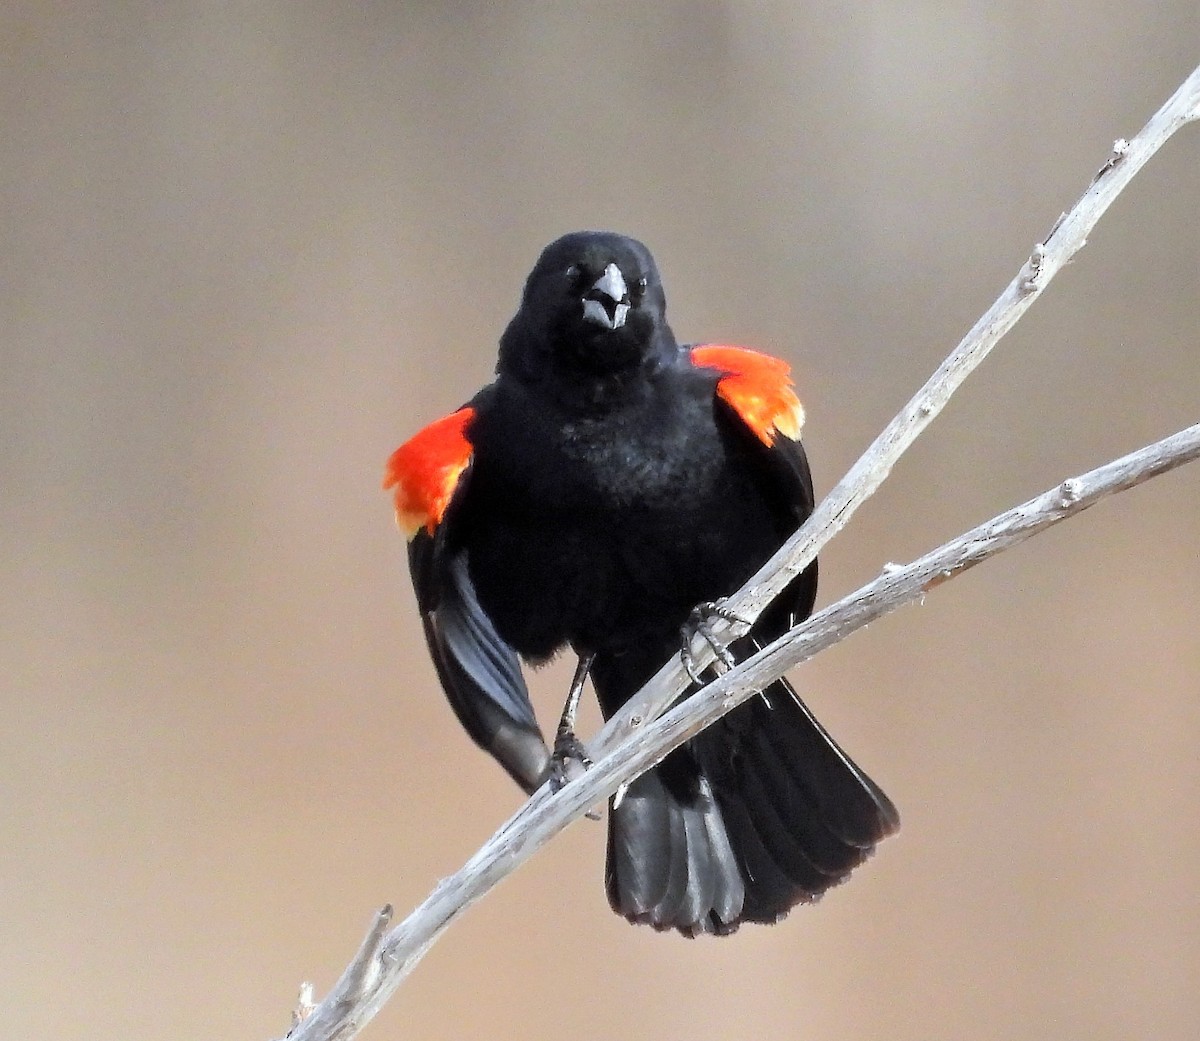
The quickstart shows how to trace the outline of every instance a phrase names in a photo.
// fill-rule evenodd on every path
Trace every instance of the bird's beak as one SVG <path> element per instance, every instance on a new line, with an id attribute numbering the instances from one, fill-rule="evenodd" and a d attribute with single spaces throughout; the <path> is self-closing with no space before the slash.
<path id="1" fill-rule="evenodd" d="M 586 321 L 590 321 L 610 330 L 616 330 L 624 325 L 630 305 L 626 282 L 620 270 L 615 263 L 609 263 L 604 272 L 583 297 L 583 316 Z"/>

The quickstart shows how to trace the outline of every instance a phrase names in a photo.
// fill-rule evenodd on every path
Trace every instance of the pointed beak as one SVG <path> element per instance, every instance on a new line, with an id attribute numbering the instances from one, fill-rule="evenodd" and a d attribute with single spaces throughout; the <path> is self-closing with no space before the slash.
<path id="1" fill-rule="evenodd" d="M 630 306 L 628 291 L 624 277 L 615 263 L 609 263 L 604 272 L 583 297 L 583 316 L 585 320 L 593 322 L 610 330 L 616 330 L 624 325 Z"/>

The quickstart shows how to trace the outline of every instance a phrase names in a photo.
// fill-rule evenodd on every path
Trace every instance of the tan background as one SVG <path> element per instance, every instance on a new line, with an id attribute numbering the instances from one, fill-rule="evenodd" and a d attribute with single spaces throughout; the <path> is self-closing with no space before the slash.
<path id="1" fill-rule="evenodd" d="M 383 901 L 410 909 L 517 805 L 517 792 L 459 731 L 422 650 L 399 540 L 378 483 L 384 458 L 403 437 L 468 397 L 491 373 L 495 343 L 540 245 L 577 226 L 635 232 L 657 251 L 679 336 L 747 341 L 791 358 L 809 411 L 808 450 L 825 491 L 984 309 L 1104 159 L 1114 138 L 1137 130 L 1200 56 L 1196 0 L 1138 0 L 1101 9 L 1063 2 L 794 4 L 776 3 L 233 3 L 9 4 L 0 16 L 2 365 L 0 416 L 0 710 L 0 1034 L 15 1039 L 263 1039 L 282 1033 L 301 978 L 329 986 Z M 698 943 L 631 928 L 608 912 L 601 890 L 603 827 L 577 825 L 451 930 L 367 1034 L 376 1038 L 1190 1039 L 1200 1030 L 1200 646 L 1200 471 L 1193 467 L 1132 492 L 943 588 L 794 674 L 818 713 L 899 803 L 906 826 L 851 883 L 779 927 Z M 823 601 L 1060 479 L 1200 419 L 1200 127 L 1171 144 L 1118 203 L 1087 249 L 967 387 L 825 558 Z M 561 698 L 562 670 L 538 680 L 547 719 Z"/>

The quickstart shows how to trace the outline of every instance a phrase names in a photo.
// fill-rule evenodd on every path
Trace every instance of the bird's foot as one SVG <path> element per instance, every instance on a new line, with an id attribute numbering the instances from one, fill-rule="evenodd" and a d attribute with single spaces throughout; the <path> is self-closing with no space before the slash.
<path id="1" fill-rule="evenodd" d="M 593 764 L 584 744 L 571 730 L 559 728 L 548 766 L 548 779 L 552 791 L 557 792 L 589 769 Z M 592 820 L 600 820 L 600 815 L 596 810 L 591 810 L 585 815 Z"/>
<path id="2" fill-rule="evenodd" d="M 592 766 L 592 761 L 588 755 L 584 744 L 571 730 L 560 730 L 556 736 L 549 764 L 549 778 L 552 790 L 557 791 Z"/>
<path id="3" fill-rule="evenodd" d="M 707 601 L 695 606 L 680 630 L 681 640 L 681 662 L 685 670 L 695 684 L 705 683 L 697 668 L 691 647 L 695 636 L 699 634 L 711 648 L 726 670 L 733 668 L 736 663 L 732 654 L 717 638 L 712 626 L 713 619 L 719 619 L 749 627 L 750 623 L 720 602 Z"/>

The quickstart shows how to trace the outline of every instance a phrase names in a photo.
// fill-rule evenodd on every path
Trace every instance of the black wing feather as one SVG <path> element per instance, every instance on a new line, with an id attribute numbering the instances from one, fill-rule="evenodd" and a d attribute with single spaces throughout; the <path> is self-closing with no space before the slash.
<path id="1" fill-rule="evenodd" d="M 811 515 L 815 504 L 813 482 L 806 454 L 802 444 L 781 434 L 777 435 L 772 445 L 767 446 L 752 432 L 736 409 L 717 395 L 713 400 L 717 412 L 745 443 L 748 451 L 768 473 L 771 485 L 794 516 L 797 527 Z M 807 617 L 811 613 L 816 597 L 819 564 L 814 560 L 780 595 L 764 612 L 760 619 L 760 628 L 774 630 L 775 636 Z"/>
<path id="2" fill-rule="evenodd" d="M 420 610 L 426 640 L 442 686 L 462 725 L 475 742 L 492 754 L 525 791 L 532 792 L 540 784 L 549 755 L 536 718 L 516 652 L 499 634 L 482 608 L 470 578 L 466 550 L 453 548 L 449 536 L 470 475 L 468 466 L 437 529 L 432 534 L 422 528 L 414 537 L 409 548 L 409 566 Z"/>

